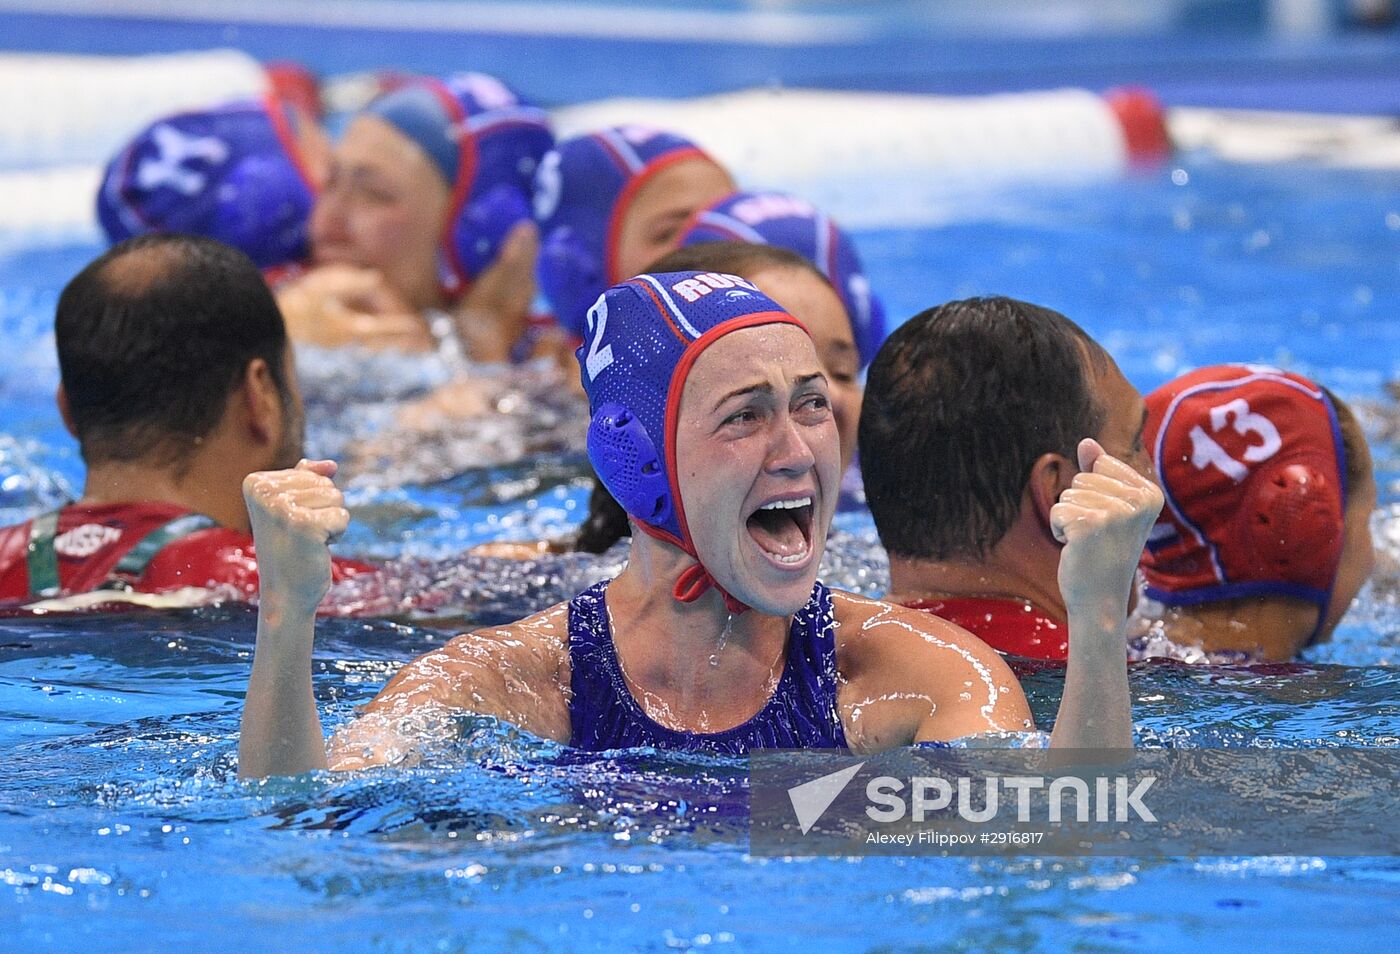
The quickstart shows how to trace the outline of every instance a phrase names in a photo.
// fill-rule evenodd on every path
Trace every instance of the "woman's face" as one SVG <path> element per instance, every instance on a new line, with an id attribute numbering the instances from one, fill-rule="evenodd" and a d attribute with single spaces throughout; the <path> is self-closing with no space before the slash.
<path id="1" fill-rule="evenodd" d="M 764 292 L 806 325 L 827 378 L 829 395 L 839 440 L 842 474 L 850 465 L 857 447 L 857 430 L 863 399 L 863 389 L 859 381 L 859 359 L 849 318 L 842 302 L 830 285 L 815 273 L 805 268 L 778 266 L 756 272 L 748 278 Z"/>
<path id="2" fill-rule="evenodd" d="M 675 434 L 676 476 L 691 538 L 700 561 L 725 591 L 761 612 L 789 616 L 808 601 L 838 496 L 840 477 L 838 440 L 827 393 L 826 377 L 808 335 L 791 324 L 773 324 L 730 332 L 708 347 L 695 362 L 683 388 Z"/>
<path id="3" fill-rule="evenodd" d="M 616 273 L 610 280 L 621 281 L 640 273 L 655 261 L 676 248 L 684 226 L 694 214 L 734 192 L 734 184 L 727 172 L 711 160 L 698 156 L 682 160 L 658 172 L 638 190 L 623 214 L 613 263 Z"/>
<path id="4" fill-rule="evenodd" d="M 327 179 L 313 209 L 309 226 L 313 259 L 316 264 L 342 263 L 379 270 L 392 288 L 417 310 L 443 304 L 437 276 L 437 253 L 451 199 L 449 188 L 439 169 L 414 142 L 379 117 L 365 115 L 355 119 L 334 151 Z"/>

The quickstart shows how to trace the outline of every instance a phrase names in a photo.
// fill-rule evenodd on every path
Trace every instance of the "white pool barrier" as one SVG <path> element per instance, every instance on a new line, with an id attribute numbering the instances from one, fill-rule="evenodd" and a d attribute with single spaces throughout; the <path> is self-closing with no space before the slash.
<path id="1" fill-rule="evenodd" d="M 5 248 L 5 235 L 22 237 L 23 244 L 37 246 L 99 240 L 102 236 L 96 218 L 96 197 L 101 177 L 101 167 L 89 165 L 52 167 L 38 170 L 0 173 L 0 251 Z"/>
<path id="2" fill-rule="evenodd" d="M 1081 89 L 965 98 L 960 97 L 763 89 L 687 100 L 615 99 L 558 109 L 554 115 L 562 135 L 606 125 L 645 124 L 676 130 L 694 139 L 732 169 L 744 187 L 780 188 L 806 195 L 852 227 L 936 221 L 949 198 L 1015 183 L 1098 180 L 1120 175 L 1132 156 L 1121 118 L 1104 98 Z M 56 237 L 93 227 L 92 199 L 97 174 L 77 167 L 103 165 L 143 124 L 171 111 L 264 92 L 268 80 L 260 64 L 238 51 L 219 50 L 138 58 L 0 55 L 0 229 L 38 230 Z M 62 164 L 63 170 L 35 171 Z"/>
<path id="3" fill-rule="evenodd" d="M 261 65 L 249 55 L 230 49 L 175 54 L 125 57 L 61 56 L 42 54 L 0 54 L 0 170 L 58 164 L 103 163 L 144 124 L 171 112 L 266 92 L 268 79 Z"/>
<path id="4" fill-rule="evenodd" d="M 688 135 L 732 170 L 743 187 L 784 189 L 804 195 L 853 228 L 929 224 L 959 218 L 962 198 L 1020 185 L 1101 181 L 1121 176 L 1135 161 L 1160 157 L 1168 150 L 1167 131 L 1178 149 L 1206 149 L 1223 159 L 1247 162 L 1306 161 L 1351 168 L 1400 169 L 1400 129 L 1387 117 L 1333 116 L 1178 108 L 1166 113 L 1144 91 L 1124 90 L 1103 95 L 1074 89 L 970 97 L 844 92 L 772 88 L 690 99 L 611 99 L 557 109 L 553 115 L 561 136 L 609 125 L 651 125 Z M 42 242 L 97 235 L 93 204 L 100 167 L 143 125 L 169 112 L 264 93 L 269 82 L 261 64 L 238 50 L 214 50 L 142 57 L 102 57 L 0 54 L 0 232 L 24 234 Z M 351 88 L 354 77 L 334 77 L 326 85 L 330 90 Z"/>
<path id="5" fill-rule="evenodd" d="M 1133 157 L 1120 115 L 1102 95 L 1075 89 L 970 97 L 954 97 L 774 89 L 756 90 L 690 100 L 616 99 L 557 110 L 555 117 L 561 137 L 608 125 L 647 125 L 681 132 L 709 151 L 748 188 L 782 188 L 803 195 L 851 225 L 899 223 L 909 215 L 919 217 L 926 200 L 1032 182 L 1103 180 L 1123 174 Z"/>

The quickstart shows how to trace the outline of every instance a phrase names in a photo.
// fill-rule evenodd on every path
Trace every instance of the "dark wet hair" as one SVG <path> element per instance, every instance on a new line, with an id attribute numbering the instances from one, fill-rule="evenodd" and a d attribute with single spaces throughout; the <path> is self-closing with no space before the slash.
<path id="1" fill-rule="evenodd" d="M 1060 453 L 1074 461 L 1078 440 L 1099 433 L 1106 415 L 1094 396 L 1090 365 L 1107 367 L 1108 356 L 1082 329 L 1057 312 L 1003 296 L 954 301 L 921 312 L 888 337 L 869 369 L 859 430 L 859 453 L 868 504 L 884 547 L 893 555 L 919 559 L 983 558 L 1014 524 L 1033 463 L 1044 453 Z"/>
<path id="2" fill-rule="evenodd" d="M 574 550 L 598 554 L 604 553 L 619 540 L 632 534 L 627 514 L 595 475 L 589 502 L 589 510 L 575 537 Z"/>
<path id="3" fill-rule="evenodd" d="M 261 273 L 245 254 L 214 240 L 184 235 L 151 234 L 119 243 L 85 267 L 62 291 L 56 308 L 55 333 L 61 377 L 83 458 L 88 463 L 153 459 L 164 465 L 186 460 L 197 441 L 214 430 L 226 410 L 227 400 L 254 359 L 264 359 L 285 402 L 289 391 L 284 359 L 287 339 L 283 318 Z"/>
<path id="4" fill-rule="evenodd" d="M 825 276 L 807 259 L 795 252 L 778 246 L 737 242 L 705 242 L 682 248 L 669 253 L 646 269 L 649 274 L 682 271 L 717 271 L 751 278 L 756 273 L 775 267 L 796 268 L 810 273 L 829 284 Z M 625 511 L 595 476 L 587 514 L 574 540 L 574 549 L 585 552 L 603 553 L 619 540 L 631 534 L 630 525 Z"/>
<path id="5" fill-rule="evenodd" d="M 1331 403 L 1336 413 L 1342 446 L 1342 453 L 1344 458 L 1346 483 L 1349 495 L 1372 471 L 1374 466 L 1370 459 L 1369 451 L 1361 424 L 1348 404 L 1340 399 L 1329 389 L 1324 386 L 1319 385 Z"/>

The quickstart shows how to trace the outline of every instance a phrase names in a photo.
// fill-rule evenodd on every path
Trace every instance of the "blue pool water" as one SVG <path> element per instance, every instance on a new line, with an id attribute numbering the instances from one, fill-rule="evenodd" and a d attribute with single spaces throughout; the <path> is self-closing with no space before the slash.
<path id="1" fill-rule="evenodd" d="M 183 943 L 318 950 L 633 949 L 1080 949 L 1137 951 L 1248 948 L 1261 936 L 1287 939 L 1286 949 L 1330 949 L 1394 936 L 1400 862 L 1390 859 L 1017 860 L 763 860 L 746 855 L 741 764 L 647 754 L 580 762 L 549 746 L 475 719 L 448 727 L 425 767 L 252 785 L 236 782 L 233 758 L 254 622 L 248 607 L 0 623 L 0 895 L 10 948 L 140 950 Z M 998 198 L 981 217 L 950 227 L 862 234 L 877 280 L 898 316 L 951 295 L 995 290 L 1046 302 L 1079 319 L 1112 350 L 1142 389 L 1194 363 L 1230 359 L 1283 361 L 1385 410 L 1381 384 L 1396 373 L 1397 233 L 1386 217 L 1400 210 L 1400 184 L 1367 175 L 1229 167 L 1201 158 L 1123 184 Z M 361 521 L 349 549 L 423 558 L 396 565 L 406 590 L 435 590 L 442 622 L 325 621 L 318 639 L 317 691 L 330 727 L 348 718 L 397 666 L 464 624 L 523 613 L 575 587 L 600 565 L 583 558 L 521 567 L 451 558 L 465 545 L 503 533 L 524 536 L 570 521 L 583 499 L 578 458 L 561 454 L 426 485 L 356 491 Z M 1310 652 L 1310 664 L 1262 669 L 1143 664 L 1132 675 L 1140 743 L 1150 745 L 1400 745 L 1400 628 L 1391 573 L 1366 592 L 1333 645 Z M 7 341 L 0 412 L 37 462 L 76 487 L 81 477 L 48 403 L 54 372 L 42 362 L 44 311 L 69 270 L 94 248 L 0 261 Z M 857 586 L 862 559 L 879 578 L 865 515 L 843 515 L 848 559 L 836 575 Z M 1061 686 L 1056 673 L 1038 673 L 1027 685 L 1042 726 L 1052 717 Z M 1396 501 L 1394 444 L 1377 441 L 1384 508 Z"/>
<path id="2" fill-rule="evenodd" d="M 0 949 L 138 951 L 193 945 L 212 950 L 1028 950 L 1144 951 L 1388 949 L 1400 936 L 1400 859 L 1384 858 L 1049 859 L 761 859 L 747 855 L 743 763 L 642 752 L 588 760 L 480 718 L 441 725 L 420 767 L 246 784 L 235 780 L 236 725 L 252 647 L 253 610 L 233 604 L 192 610 L 0 620 Z M 1400 376 L 1400 176 L 1301 166 L 1245 167 L 1194 154 L 1116 183 L 1007 192 L 964 203 L 955 222 L 858 234 L 873 282 L 897 319 L 950 297 L 1001 292 L 1061 309 L 1106 344 L 1142 391 L 1200 363 L 1266 360 L 1311 374 L 1360 407 L 1372 435 L 1380 487 L 1381 569 L 1329 645 L 1310 650 L 1302 664 L 1262 667 L 1136 664 L 1131 675 L 1139 744 L 1169 746 L 1400 746 L 1400 491 L 1394 404 L 1384 386 Z M 350 480 L 356 523 L 341 549 L 396 561 L 379 591 L 342 590 L 337 597 L 376 609 L 380 618 L 324 620 L 318 633 L 316 691 L 329 729 L 348 719 L 400 664 L 466 626 L 525 614 L 616 568 L 617 555 L 511 564 L 459 555 L 476 542 L 557 532 L 576 520 L 586 497 L 576 439 L 525 418 L 505 435 L 531 448 L 525 460 L 424 482 L 404 479 L 505 438 L 475 431 L 398 447 L 408 462 L 387 474 L 362 471 Z M 98 247 L 46 245 L 0 230 L 0 514 L 8 523 L 81 486 L 82 468 L 51 404 L 56 377 L 49 329 L 56 292 Z M 404 395 L 433 374 L 384 359 L 370 369 L 314 354 L 302 364 L 323 423 L 312 429 L 313 450 L 345 451 L 346 438 L 373 440 L 385 402 L 343 389 L 349 377 Z M 841 514 L 827 576 L 839 584 L 878 593 L 883 572 L 867 515 Z M 1037 721 L 1047 728 L 1062 690 L 1059 674 L 1047 670 L 1026 679 Z M 128 41 L 64 33 L 63 48 Z M 713 89 L 723 61 L 685 82 Z M 350 65 L 350 47 L 316 54 Z M 1178 89 L 1204 82 L 1177 70 Z"/>

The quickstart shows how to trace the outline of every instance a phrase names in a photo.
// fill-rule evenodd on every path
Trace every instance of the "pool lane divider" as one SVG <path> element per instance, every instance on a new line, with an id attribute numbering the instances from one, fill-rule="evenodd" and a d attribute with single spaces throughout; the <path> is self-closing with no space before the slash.
<path id="1" fill-rule="evenodd" d="M 878 20 L 858 13 L 817 13 L 778 9 L 752 9 L 696 4 L 690 8 L 646 8 L 633 4 L 566 2 L 506 2 L 446 3 L 436 0 L 343 0 L 321 3 L 281 0 L 0 0 L 0 10 L 64 17 L 126 17 L 190 23 L 246 23 L 293 27 L 311 27 L 388 32 L 564 37 L 760 46 L 842 45 L 874 37 Z"/>
<path id="2" fill-rule="evenodd" d="M 552 113 L 561 136 L 609 125 L 642 124 L 675 130 L 706 146 L 746 188 L 778 188 L 804 195 L 854 228 L 937 225 L 966 215 L 962 200 L 1021 185 L 1090 183 L 1117 179 L 1136 167 L 1161 163 L 1177 148 L 1210 150 L 1229 161 L 1266 162 L 1306 160 L 1347 167 L 1400 169 L 1400 133 L 1389 118 L 1308 115 L 1177 108 L 1165 111 L 1148 89 L 1128 88 L 1101 93 L 1072 89 L 977 96 L 941 96 L 764 88 L 690 99 L 610 99 L 563 107 Z M 176 110 L 262 94 L 274 83 L 286 87 L 286 69 L 269 71 L 239 50 L 208 51 L 144 57 L 95 57 L 0 53 L 0 232 L 58 242 L 96 238 L 93 197 L 101 166 L 144 124 Z M 334 108 L 343 109 L 376 88 L 371 76 L 330 77 L 321 87 Z"/>

